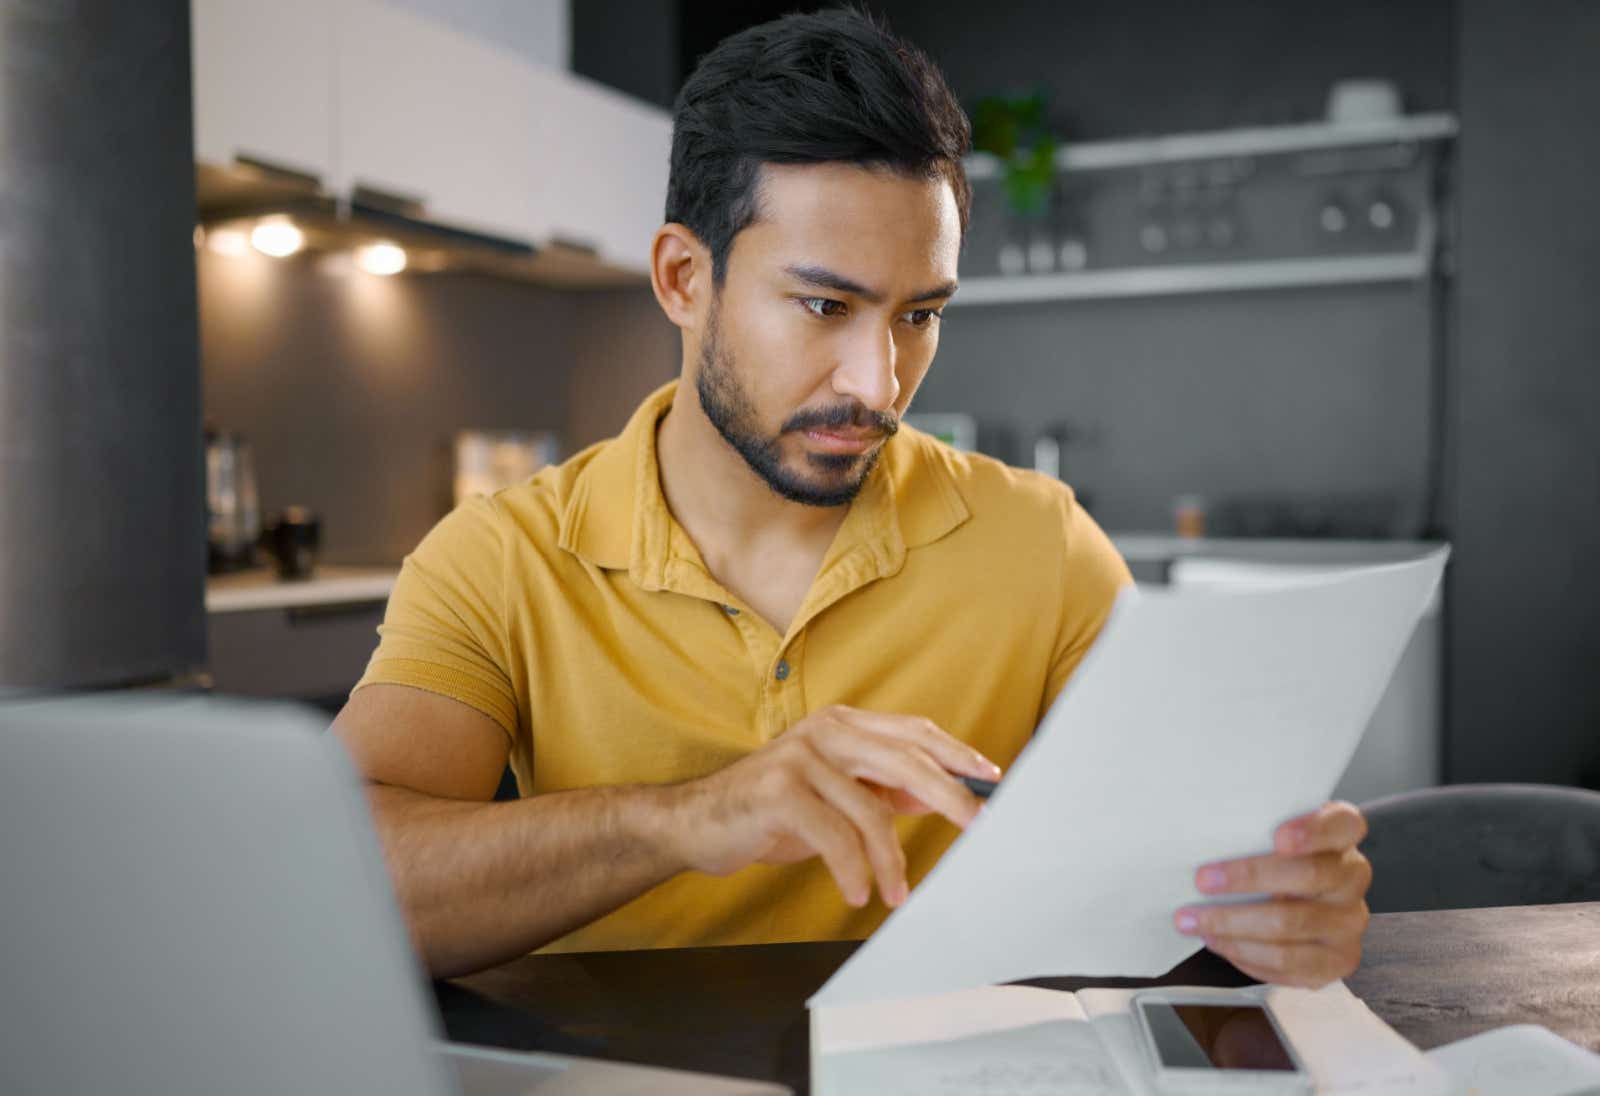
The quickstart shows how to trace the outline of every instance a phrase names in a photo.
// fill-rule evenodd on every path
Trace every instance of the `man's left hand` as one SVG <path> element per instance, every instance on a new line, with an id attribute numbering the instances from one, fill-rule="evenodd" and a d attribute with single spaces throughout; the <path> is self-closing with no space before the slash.
<path id="1" fill-rule="evenodd" d="M 1271 898 L 1247 904 L 1184 907 L 1173 918 L 1180 932 L 1203 937 L 1207 946 L 1245 973 L 1261 981 L 1314 988 L 1350 974 L 1359 966 L 1362 936 L 1370 916 L 1364 899 L 1373 877 L 1370 863 L 1356 848 L 1368 829 L 1359 809 L 1346 802 L 1330 802 L 1317 811 L 1286 821 L 1276 830 L 1271 854 L 1203 865 L 1196 873 L 1196 888 L 1209 895 L 1265 893 Z"/>

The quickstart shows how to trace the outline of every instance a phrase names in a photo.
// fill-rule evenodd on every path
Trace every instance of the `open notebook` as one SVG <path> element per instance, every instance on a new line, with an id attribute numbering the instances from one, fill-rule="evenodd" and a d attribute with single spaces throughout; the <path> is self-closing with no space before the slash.
<path id="1" fill-rule="evenodd" d="M 813 1008 L 811 1075 L 816 1096 L 970 1095 L 1157 1096 L 1131 1011 L 1132 989 L 1084 989 L 1075 993 L 1010 984 L 894 1001 Z M 1306 1065 L 1319 1096 L 1600 1096 L 1600 1056 L 1533 1024 L 1501 1028 L 1423 1054 L 1382 1021 L 1340 982 L 1316 991 L 1259 985 L 1244 992 L 1269 1001 Z M 1202 995 L 1218 991 L 1188 987 L 1166 988 Z"/>
<path id="2" fill-rule="evenodd" d="M 818 1096 L 966 1093 L 1029 1094 L 1070 1093 L 1074 1096 L 1157 1096 L 1149 1066 L 1138 1042 L 1131 1007 L 1133 989 L 1084 989 L 1075 993 L 1009 984 L 896 1001 L 815 1008 L 812 1012 L 812 1084 Z M 1319 1093 L 1406 1093 L 1410 1096 L 1445 1096 L 1454 1090 L 1447 1074 L 1381 1021 L 1340 982 L 1317 991 L 1261 986 L 1246 992 L 1269 1001 L 1306 1064 Z M 1194 994 L 1218 993 L 1210 988 L 1173 987 Z"/>

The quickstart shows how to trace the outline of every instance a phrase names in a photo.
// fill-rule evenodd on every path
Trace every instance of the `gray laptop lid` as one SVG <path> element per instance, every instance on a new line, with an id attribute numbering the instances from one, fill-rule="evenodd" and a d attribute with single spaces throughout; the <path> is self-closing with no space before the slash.
<path id="1" fill-rule="evenodd" d="M 125 695 L 0 703 L 0 943 L 4 960 L 0 1037 L 0 1092 L 21 1093 L 270 1094 L 328 1092 L 439 1096 L 454 1089 L 445 1064 L 431 1049 L 434 1031 L 423 977 L 409 946 L 370 825 L 362 815 L 355 773 L 319 720 L 295 708 L 195 698 Z"/>

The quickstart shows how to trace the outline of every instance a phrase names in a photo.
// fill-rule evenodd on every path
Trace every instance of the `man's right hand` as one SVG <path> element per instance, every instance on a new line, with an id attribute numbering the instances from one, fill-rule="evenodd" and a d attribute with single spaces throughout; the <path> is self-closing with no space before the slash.
<path id="1" fill-rule="evenodd" d="M 755 862 L 782 864 L 821 856 L 847 901 L 856 908 L 867 904 L 874 878 L 885 905 L 899 906 L 908 894 L 905 856 L 893 824 L 894 815 L 937 812 L 964 829 L 976 815 L 981 804 L 952 773 L 993 781 L 1001 771 L 987 758 L 923 718 L 872 712 L 834 705 L 808 715 L 760 750 L 713 774 L 672 788 L 668 837 L 680 859 L 694 870 L 724 876 Z"/>

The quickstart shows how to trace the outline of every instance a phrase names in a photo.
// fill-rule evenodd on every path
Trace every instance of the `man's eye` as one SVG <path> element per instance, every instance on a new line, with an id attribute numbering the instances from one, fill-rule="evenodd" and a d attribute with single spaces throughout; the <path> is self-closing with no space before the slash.
<path id="1" fill-rule="evenodd" d="M 916 309 L 906 314 L 914 327 L 922 328 L 930 325 L 933 319 L 938 318 L 943 314 L 938 310 L 932 309 Z"/>
<path id="2" fill-rule="evenodd" d="M 842 314 L 844 310 L 844 302 L 826 298 L 802 298 L 799 303 L 808 311 L 820 318 L 826 318 Z"/>

